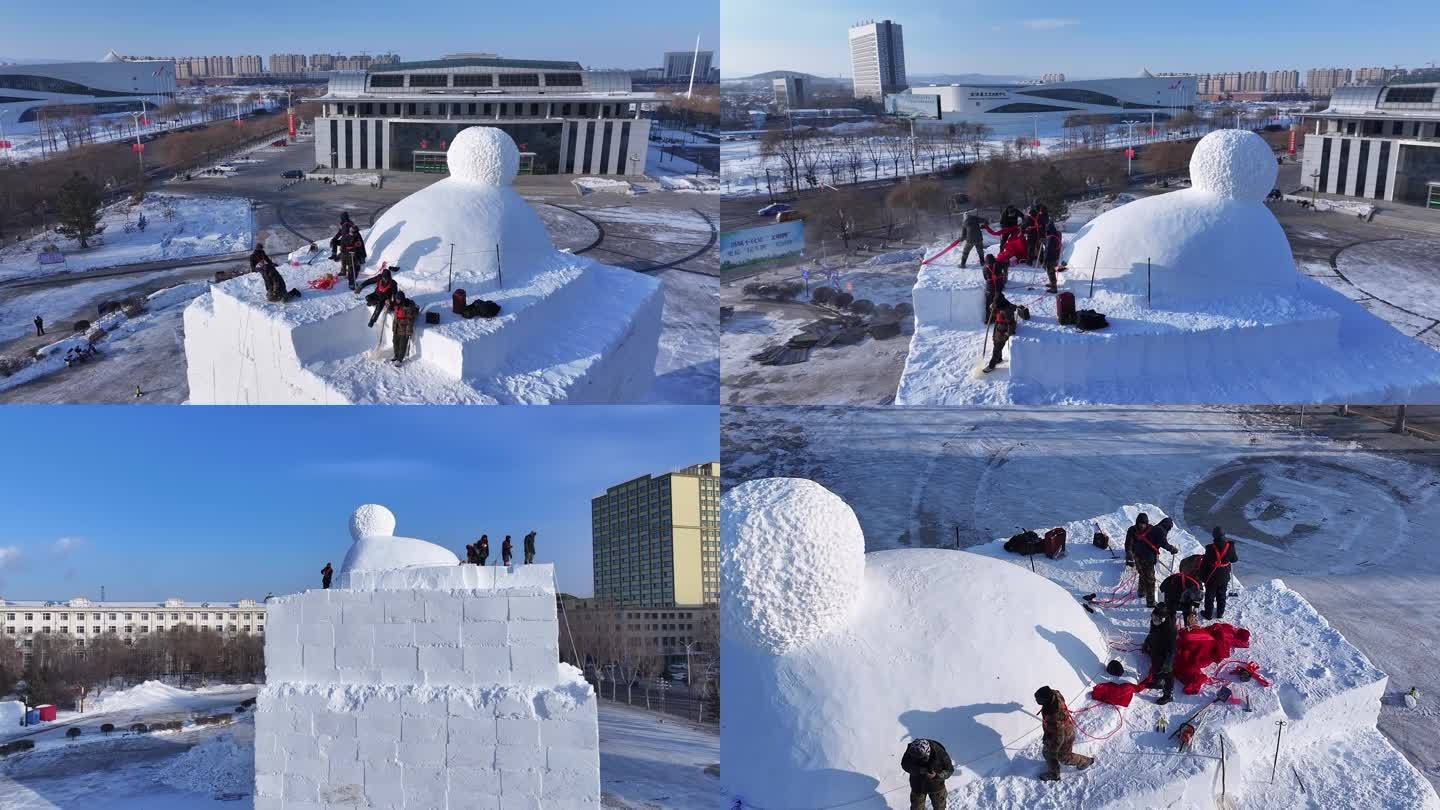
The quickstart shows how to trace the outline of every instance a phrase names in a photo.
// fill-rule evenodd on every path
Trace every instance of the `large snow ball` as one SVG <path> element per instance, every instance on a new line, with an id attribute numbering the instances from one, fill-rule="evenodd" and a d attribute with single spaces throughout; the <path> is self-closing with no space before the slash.
<path id="1" fill-rule="evenodd" d="M 354 511 L 350 519 L 350 532 L 353 539 L 358 540 L 363 537 L 374 536 L 393 536 L 397 523 L 395 516 L 389 509 L 382 505 L 374 504 L 364 504 Z"/>
<path id="2" fill-rule="evenodd" d="M 518 148 L 512 138 L 499 128 L 477 126 L 461 130 L 454 138 L 447 150 L 447 164 L 451 177 L 462 181 L 492 185 L 508 185 L 518 174 L 520 157 Z"/>
<path id="3" fill-rule="evenodd" d="M 1270 146 L 1256 133 L 1248 130 L 1217 130 L 1203 137 L 1192 154 L 1190 172 L 1193 187 L 1214 194 L 1231 199 L 1262 202 L 1274 186 L 1278 171 L 1276 158 Z"/>
<path id="4" fill-rule="evenodd" d="M 793 478 L 773 478 L 747 482 L 729 490 L 722 499 L 721 588 L 722 633 L 757 650 L 772 654 L 783 654 L 803 646 L 845 624 L 860 598 L 865 563 L 863 533 L 853 511 L 837 496 L 813 481 Z"/>
<path id="5" fill-rule="evenodd" d="M 747 807 L 907 807 L 906 775 L 897 766 L 907 740 L 919 737 L 940 740 L 958 766 L 951 791 L 964 781 L 1008 769 L 1012 757 L 1039 767 L 1022 752 L 1039 737 L 1033 692 L 1044 684 L 1063 692 L 1072 706 L 1084 705 L 1090 678 L 1102 677 L 1107 655 L 1103 636 L 1076 599 L 1059 585 L 1012 562 L 958 550 L 904 549 L 869 553 L 854 613 L 842 627 L 787 655 L 769 655 L 720 636 L 726 671 L 721 698 L 742 709 L 723 713 L 721 731 L 722 784 L 728 801 L 740 797 Z"/>

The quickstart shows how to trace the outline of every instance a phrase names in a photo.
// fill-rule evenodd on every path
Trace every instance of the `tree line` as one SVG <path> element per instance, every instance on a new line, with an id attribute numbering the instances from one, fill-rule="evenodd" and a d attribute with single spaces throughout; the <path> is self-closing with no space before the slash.
<path id="1" fill-rule="evenodd" d="M 50 703 L 69 709 L 79 696 L 108 686 L 127 685 L 161 677 L 198 676 L 233 682 L 258 681 L 264 677 L 264 636 L 247 634 L 223 634 L 212 629 L 183 626 L 141 634 L 129 642 L 110 632 L 86 640 L 82 648 L 70 634 L 36 634 L 31 640 L 27 664 L 20 649 L 9 643 L 0 643 L 0 694 L 20 693 L 30 705 Z"/>

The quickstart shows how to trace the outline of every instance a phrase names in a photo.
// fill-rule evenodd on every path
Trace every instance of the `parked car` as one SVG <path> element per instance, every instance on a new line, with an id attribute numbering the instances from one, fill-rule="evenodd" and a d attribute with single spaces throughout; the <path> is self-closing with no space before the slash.
<path id="1" fill-rule="evenodd" d="M 804 215 L 797 211 L 792 210 L 780 212 L 776 217 L 776 222 L 789 222 L 791 221 L 804 220 Z"/>
<path id="2" fill-rule="evenodd" d="M 794 210 L 793 206 L 783 203 L 773 203 L 762 208 L 757 212 L 759 216 L 770 216 L 792 211 Z"/>
<path id="3" fill-rule="evenodd" d="M 291 170 L 287 170 L 281 173 L 282 178 L 293 179 L 303 178 L 304 172 L 298 169 L 293 169 Z"/>

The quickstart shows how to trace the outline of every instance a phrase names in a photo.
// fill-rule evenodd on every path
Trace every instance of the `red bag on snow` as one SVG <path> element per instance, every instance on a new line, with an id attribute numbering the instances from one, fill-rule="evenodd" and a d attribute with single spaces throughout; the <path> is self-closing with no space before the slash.
<path id="1" fill-rule="evenodd" d="M 1225 623 L 1217 623 L 1193 630 L 1182 630 L 1178 633 L 1176 654 L 1173 666 L 1173 673 L 1176 680 L 1183 684 L 1183 691 L 1187 694 L 1198 694 L 1211 679 L 1203 670 L 1230 657 L 1231 652 L 1237 648 L 1247 648 L 1250 644 L 1250 634 L 1248 630 Z"/>
<path id="2" fill-rule="evenodd" d="M 1106 682 L 1098 683 L 1092 688 L 1091 696 L 1094 700 L 1104 703 L 1121 707 L 1128 707 L 1135 694 L 1149 687 L 1149 678 L 1139 683 L 1119 682 Z"/>

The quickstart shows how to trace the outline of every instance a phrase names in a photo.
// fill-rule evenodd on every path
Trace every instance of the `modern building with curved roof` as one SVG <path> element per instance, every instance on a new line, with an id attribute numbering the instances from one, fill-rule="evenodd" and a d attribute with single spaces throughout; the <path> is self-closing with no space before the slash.
<path id="1" fill-rule="evenodd" d="M 912 86 L 908 92 L 913 95 L 934 95 L 939 97 L 941 119 L 947 122 L 981 123 L 993 126 L 1028 121 L 1037 114 L 1043 120 L 1079 115 L 1103 116 L 1117 123 L 1123 119 L 1154 114 L 1157 119 L 1166 118 L 1193 105 L 1196 87 L 1193 76 L 1157 77 L 1146 72 L 1139 77 L 1016 84 L 990 84 L 933 86 Z"/>
<path id="2" fill-rule="evenodd" d="M 35 125 L 44 108 L 85 107 L 97 115 L 139 111 L 144 106 L 154 108 L 168 102 L 176 92 L 174 61 L 124 61 L 110 52 L 103 61 L 20 65 L 0 64 L 0 127 L 10 132 Z"/>

